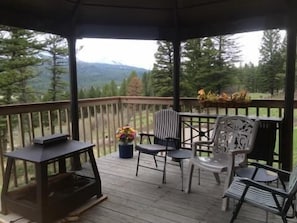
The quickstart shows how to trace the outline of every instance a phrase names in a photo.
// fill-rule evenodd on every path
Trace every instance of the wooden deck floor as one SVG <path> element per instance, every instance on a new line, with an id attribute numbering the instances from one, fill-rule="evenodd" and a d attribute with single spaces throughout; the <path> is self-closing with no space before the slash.
<path id="1" fill-rule="evenodd" d="M 100 203 L 81 214 L 77 222 L 90 223 L 95 223 L 99 222 L 106 223 L 126 223 L 130 222 L 137 223 L 224 223 L 230 220 L 234 203 L 231 200 L 229 210 L 226 212 L 221 211 L 221 202 L 222 186 L 216 184 L 213 175 L 208 172 L 201 171 L 201 184 L 198 186 L 197 174 L 195 174 L 196 179 L 193 180 L 192 191 L 189 195 L 181 191 L 181 180 L 179 167 L 174 165 L 168 165 L 167 172 L 167 184 L 161 184 L 162 173 L 157 171 L 141 168 L 138 177 L 135 176 L 136 162 L 136 153 L 132 159 L 119 159 L 117 153 L 114 153 L 97 160 L 99 170 L 102 182 L 102 188 L 103 194 L 108 196 L 107 200 Z M 243 205 L 236 222 L 256 223 L 265 222 L 266 214 L 264 211 L 255 208 L 248 205 Z M 280 217 L 270 214 L 269 213 L 267 222 L 272 223 L 282 222 Z M 153 161 L 150 156 L 145 162 L 152 163 Z M 187 164 L 185 161 L 185 172 L 187 172 Z M 294 218 L 288 222 L 297 222 Z M 8 216 L 1 216 L 7 221 Z M 22 221 L 15 221 L 18 223 Z"/>

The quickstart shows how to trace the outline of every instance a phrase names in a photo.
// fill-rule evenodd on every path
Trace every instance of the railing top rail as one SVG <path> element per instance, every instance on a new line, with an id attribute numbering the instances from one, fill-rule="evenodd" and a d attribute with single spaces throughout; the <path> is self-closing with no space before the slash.
<path id="1" fill-rule="evenodd" d="M 70 104 L 70 101 L 56 101 L 54 102 L 49 102 L 31 103 L 19 104 L 1 105 L 0 108 L 0 115 L 20 114 L 22 113 L 35 112 L 45 111 L 58 109 L 69 108 Z"/>
<path id="2" fill-rule="evenodd" d="M 135 104 L 145 104 L 168 105 L 172 105 L 173 101 L 173 97 L 157 97 L 135 96 L 117 96 L 115 97 L 110 97 L 87 99 L 83 99 L 79 100 L 79 106 L 99 105 L 114 104 L 118 103 Z M 22 104 L 0 105 L 0 115 L 21 114 L 21 113 L 36 112 L 53 110 L 60 109 L 70 108 L 70 103 L 69 99 L 64 101 L 47 102 L 31 103 Z M 271 108 L 283 108 L 285 103 L 284 100 L 278 100 L 267 99 L 263 100 L 252 100 L 248 107 Z M 181 101 L 181 105 L 186 105 L 199 106 L 199 101 L 195 98 L 188 98 L 182 97 L 180 101 Z M 294 103 L 294 108 L 297 108 L 297 100 Z"/>

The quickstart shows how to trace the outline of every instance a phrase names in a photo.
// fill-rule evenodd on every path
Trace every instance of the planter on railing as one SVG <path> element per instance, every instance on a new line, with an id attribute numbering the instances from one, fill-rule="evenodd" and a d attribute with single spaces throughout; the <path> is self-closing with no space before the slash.
<path id="1" fill-rule="evenodd" d="M 251 102 L 251 100 L 249 96 L 248 97 L 247 92 L 246 90 L 242 90 L 238 92 L 231 94 L 224 93 L 218 94 L 212 93 L 210 90 L 207 94 L 204 90 L 205 89 L 199 89 L 197 98 L 199 102 L 202 107 L 221 107 L 228 108 L 226 107 L 235 108 L 245 108 L 249 106 Z"/>
<path id="2" fill-rule="evenodd" d="M 246 108 L 250 106 L 251 102 L 252 101 L 212 101 L 203 100 L 199 101 L 200 105 L 205 108 L 210 107 L 214 107 L 231 108 Z"/>

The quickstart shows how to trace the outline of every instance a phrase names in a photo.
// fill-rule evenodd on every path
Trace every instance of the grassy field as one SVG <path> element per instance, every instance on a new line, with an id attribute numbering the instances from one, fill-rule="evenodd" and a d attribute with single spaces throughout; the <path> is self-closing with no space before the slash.
<path id="1" fill-rule="evenodd" d="M 283 92 L 279 92 L 281 93 L 276 93 L 275 95 L 271 96 L 271 94 L 267 93 L 248 93 L 248 94 L 251 98 L 252 99 L 269 99 L 282 100 L 284 99 L 284 95 Z"/>
<path id="2" fill-rule="evenodd" d="M 248 95 L 250 96 L 252 100 L 255 99 L 260 99 L 271 98 L 270 95 L 271 94 L 265 93 L 249 93 Z"/>

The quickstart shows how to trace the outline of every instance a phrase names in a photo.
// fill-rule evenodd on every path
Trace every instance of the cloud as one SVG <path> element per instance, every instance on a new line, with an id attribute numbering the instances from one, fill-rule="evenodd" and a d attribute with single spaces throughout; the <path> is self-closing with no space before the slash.
<path id="1" fill-rule="evenodd" d="M 154 55 L 157 51 L 157 46 L 156 41 L 150 40 L 133 40 L 111 39 L 105 39 L 86 38 L 77 40 L 77 48 L 83 48 L 77 52 L 77 59 L 88 62 L 99 62 L 115 64 L 121 64 L 139 67 L 148 69 L 152 69 L 155 61 Z M 261 44 L 261 40 L 263 35 L 263 31 L 257 31 L 253 32 L 250 32 L 235 34 L 236 37 L 241 49 L 242 63 L 248 63 L 250 62 L 256 65 L 258 64 L 260 54 L 259 51 Z M 285 34 L 285 31 L 281 31 L 282 38 Z"/>
<path id="2" fill-rule="evenodd" d="M 87 38 L 85 39 L 77 40 L 77 48 L 83 47 L 77 54 L 77 58 L 83 61 L 92 62 L 117 63 L 134 66 L 140 67 L 148 69 L 152 69 L 154 61 L 155 61 L 154 54 L 157 50 L 157 46 L 156 41 L 140 40 L 127 40 L 105 39 L 91 39 Z"/>

